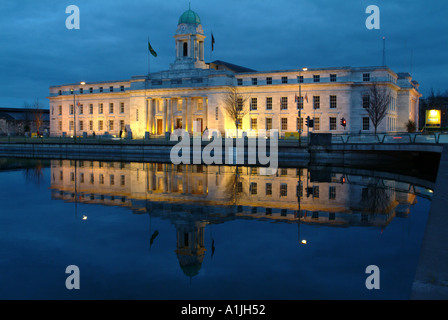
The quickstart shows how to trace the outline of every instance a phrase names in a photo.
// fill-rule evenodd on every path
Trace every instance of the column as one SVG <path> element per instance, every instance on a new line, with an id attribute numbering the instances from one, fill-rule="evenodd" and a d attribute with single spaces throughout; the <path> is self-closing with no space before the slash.
<path id="1" fill-rule="evenodd" d="M 192 131 L 192 100 L 191 98 L 187 98 L 186 111 L 186 115 L 187 123 L 186 128 L 189 133 L 193 132 Z"/>
<path id="2" fill-rule="evenodd" d="M 203 130 L 205 130 L 205 128 L 208 128 L 208 112 L 207 97 L 203 97 L 203 104 L 202 102 L 203 110 Z"/>
<path id="3" fill-rule="evenodd" d="M 152 99 L 148 99 L 147 101 L 146 99 L 146 130 L 147 132 L 151 132 L 151 122 L 152 118 L 151 109 Z"/>
<path id="4" fill-rule="evenodd" d="M 165 97 L 163 100 L 163 118 L 162 125 L 163 135 L 166 131 L 167 115 L 167 100 Z"/>
<path id="5" fill-rule="evenodd" d="M 168 100 L 167 98 L 167 117 L 166 132 L 172 132 L 172 101 L 170 97 Z"/>
<path id="6" fill-rule="evenodd" d="M 151 99 L 151 102 L 149 106 L 150 108 L 149 112 L 150 114 L 150 130 L 149 128 L 150 133 L 154 134 L 155 132 L 155 107 L 156 101 L 155 99 Z"/>
<path id="7" fill-rule="evenodd" d="M 182 101 L 182 129 L 185 130 L 186 130 L 187 120 L 187 99 L 189 98 L 183 98 Z"/>
<path id="8" fill-rule="evenodd" d="M 149 172 L 148 183 L 148 190 L 154 191 L 154 181 L 155 177 L 154 170 L 154 164 L 153 163 L 149 164 L 148 170 Z"/>

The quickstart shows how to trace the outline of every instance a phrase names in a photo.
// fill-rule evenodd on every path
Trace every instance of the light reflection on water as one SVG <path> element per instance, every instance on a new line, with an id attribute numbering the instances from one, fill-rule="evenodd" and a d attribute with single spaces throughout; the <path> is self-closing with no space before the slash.
<path id="1" fill-rule="evenodd" d="M 408 299 L 416 266 L 430 203 L 430 192 L 423 185 L 390 179 L 386 176 L 366 176 L 330 169 L 280 168 L 275 176 L 262 176 L 259 168 L 179 165 L 160 163 L 132 163 L 62 160 L 27 162 L 29 166 L 0 172 L 2 210 L 0 216 L 1 252 L 0 261 L 0 298 L 63 299 L 365 299 Z M 381 269 L 381 289 L 372 291 L 365 288 L 366 266 L 374 264 Z M 65 289 L 65 267 L 77 264 L 81 273 L 81 290 Z"/>

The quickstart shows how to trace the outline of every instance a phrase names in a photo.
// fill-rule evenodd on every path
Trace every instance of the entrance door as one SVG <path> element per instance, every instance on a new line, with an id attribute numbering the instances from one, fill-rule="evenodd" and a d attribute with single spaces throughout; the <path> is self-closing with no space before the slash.
<path id="1" fill-rule="evenodd" d="M 181 118 L 177 118 L 176 121 L 176 129 L 182 129 L 182 120 Z"/>
<path id="2" fill-rule="evenodd" d="M 163 120 L 161 119 L 157 119 L 157 133 L 158 135 L 162 135 L 163 133 L 162 126 L 163 128 Z"/>
<path id="3" fill-rule="evenodd" d="M 202 118 L 197 118 L 196 120 L 197 124 L 195 125 L 197 125 L 196 130 L 201 133 L 203 132 L 203 127 Z"/>

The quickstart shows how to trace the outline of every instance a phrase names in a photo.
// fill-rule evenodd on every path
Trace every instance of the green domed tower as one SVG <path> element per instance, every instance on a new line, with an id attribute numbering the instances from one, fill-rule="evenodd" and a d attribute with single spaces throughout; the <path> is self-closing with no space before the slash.
<path id="1" fill-rule="evenodd" d="M 176 45 L 176 60 L 171 66 L 172 70 L 192 69 L 196 68 L 207 69 L 208 67 L 204 61 L 204 40 L 205 38 L 204 33 L 199 15 L 190 8 L 180 16 L 176 32 L 174 36 Z"/>

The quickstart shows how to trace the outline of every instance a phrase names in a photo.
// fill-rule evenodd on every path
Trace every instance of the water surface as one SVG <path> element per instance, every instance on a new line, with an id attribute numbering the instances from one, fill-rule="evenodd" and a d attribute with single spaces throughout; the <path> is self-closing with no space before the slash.
<path id="1" fill-rule="evenodd" d="M 312 299 L 405 299 L 409 298 L 429 209 L 431 191 L 419 182 L 392 180 L 386 176 L 366 176 L 329 168 L 317 171 L 306 168 L 282 168 L 273 176 L 264 176 L 262 168 L 240 167 L 177 166 L 161 163 L 133 163 L 61 160 L 42 161 L 1 159 L 3 168 L 0 172 L 0 299 Z M 365 285 L 368 265 L 377 265 L 380 270 L 380 290 L 368 290 Z M 65 285 L 68 275 L 65 271 L 68 265 L 77 265 L 80 271 L 80 290 L 68 290 Z"/>

